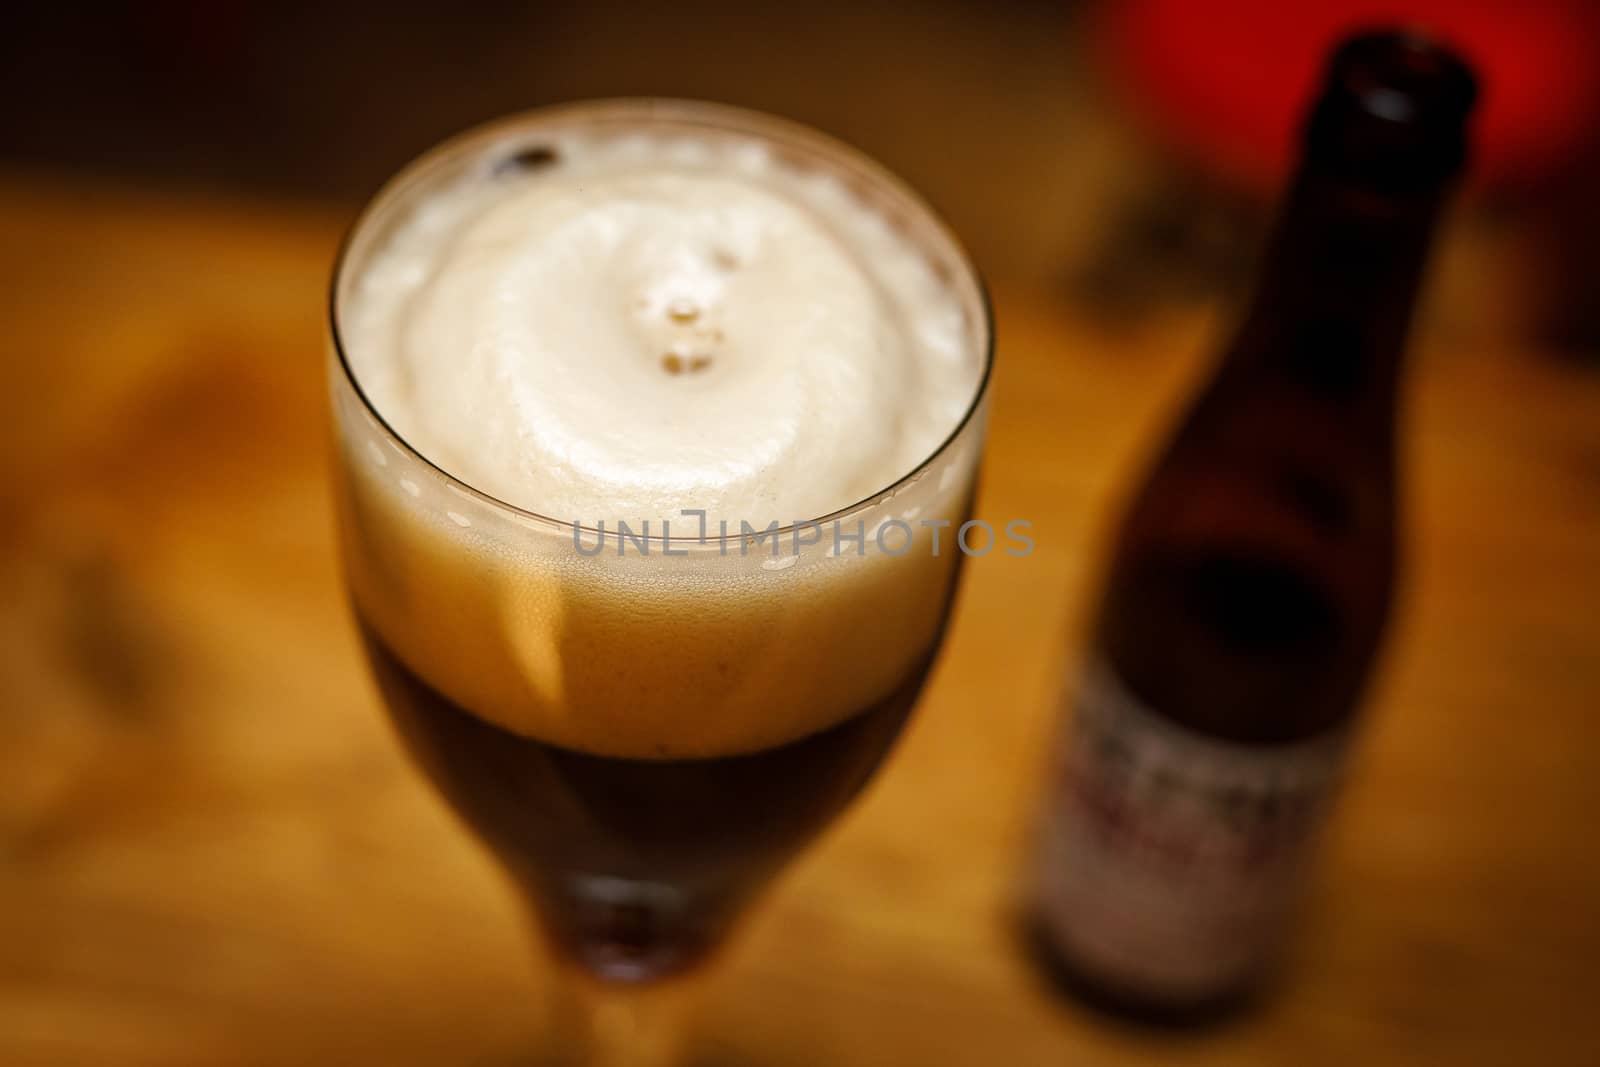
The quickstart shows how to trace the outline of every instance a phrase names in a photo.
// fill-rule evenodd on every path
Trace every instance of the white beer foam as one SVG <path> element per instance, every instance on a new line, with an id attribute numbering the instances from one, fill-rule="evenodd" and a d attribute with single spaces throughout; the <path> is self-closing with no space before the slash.
<path id="1" fill-rule="evenodd" d="M 425 458 L 478 490 L 552 518 L 608 524 L 604 551 L 580 555 L 570 531 L 490 507 L 403 454 L 370 448 L 382 435 L 349 391 L 340 388 L 340 501 L 348 581 L 363 620 L 417 675 L 460 706 L 513 732 L 593 754 L 650 759 L 706 757 L 760 751 L 824 729 L 882 699 L 925 664 L 937 640 L 955 573 L 954 529 L 968 513 L 982 417 L 919 478 L 802 548 L 790 534 L 741 553 L 740 525 L 818 517 L 867 497 L 915 470 L 958 425 L 978 391 L 988 341 L 975 281 L 915 203 L 868 180 L 803 169 L 786 150 L 729 130 L 697 138 L 640 132 L 614 137 L 566 124 L 542 139 L 558 160 L 510 174 L 494 166 L 529 139 L 479 142 L 418 177 L 378 209 L 352 243 L 336 311 L 345 356 L 374 409 Z M 618 546 L 615 520 L 670 519 L 678 537 L 700 529 L 680 508 L 705 508 L 712 542 L 677 558 Z M 872 532 L 896 513 L 917 520 L 908 550 L 879 551 Z M 928 521 L 947 523 L 935 556 Z M 725 557 L 716 541 L 721 521 L 733 536 Z"/>
<path id="2" fill-rule="evenodd" d="M 387 237 L 349 293 L 342 319 L 347 357 L 372 402 L 400 435 L 441 468 L 494 497 L 540 514 L 587 524 L 676 517 L 681 508 L 704 508 L 711 519 L 789 522 L 818 517 L 867 497 L 916 468 L 957 424 L 976 390 L 982 355 L 971 350 L 960 304 L 908 237 L 832 175 L 798 169 L 753 139 L 565 134 L 551 141 L 554 160 L 526 168 L 482 166 L 434 193 Z"/>

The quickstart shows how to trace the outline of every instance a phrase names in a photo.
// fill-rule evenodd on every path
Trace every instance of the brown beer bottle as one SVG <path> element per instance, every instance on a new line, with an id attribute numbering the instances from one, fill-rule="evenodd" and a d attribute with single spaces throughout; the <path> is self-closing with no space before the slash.
<path id="1" fill-rule="evenodd" d="M 1305 128 L 1303 156 L 1275 230 L 1254 299 L 1224 356 L 1135 498 L 1119 532 L 1090 650 L 1082 662 L 1045 815 L 1032 886 L 1032 926 L 1050 969 L 1094 1002 L 1159 1020 L 1204 1019 L 1237 1005 L 1259 986 L 1272 963 L 1339 772 L 1353 719 L 1389 613 L 1395 568 L 1395 390 L 1407 329 L 1441 202 L 1463 162 L 1475 84 L 1468 67 L 1442 47 L 1411 35 L 1381 32 L 1354 36 L 1336 50 Z"/>

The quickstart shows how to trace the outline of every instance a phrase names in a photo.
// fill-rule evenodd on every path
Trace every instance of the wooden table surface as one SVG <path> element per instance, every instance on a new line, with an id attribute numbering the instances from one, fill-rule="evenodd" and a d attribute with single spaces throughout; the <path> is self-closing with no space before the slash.
<path id="1" fill-rule="evenodd" d="M 120 192 L 109 187 L 14 177 L 0 182 L 0 885 L 0 1064 L 519 1064 L 536 1050 L 552 977 L 496 871 L 404 761 L 376 701 L 341 600 L 331 537 L 322 348 L 323 287 L 343 215 Z M 970 566 L 946 652 L 909 733 L 876 785 L 756 912 L 707 989 L 697 1063 L 987 1067 L 994 1064 L 1579 1065 L 1600 1065 L 1600 859 L 1592 829 L 1600 804 L 1600 374 L 1511 346 L 1425 339 L 1414 360 L 1407 440 L 1409 554 L 1405 599 L 1285 987 L 1265 1010 L 1221 1031 L 1174 1038 L 1107 1023 L 1051 992 L 1019 949 L 1014 901 L 1054 715 L 1052 696 L 1100 565 L 1103 531 L 1141 455 L 1199 368 L 1217 323 L 1198 313 L 1125 335 L 1100 334 L 1050 297 L 999 285 L 1000 361 L 980 515 L 1033 520 L 1039 550 L 1025 560 L 993 555 Z"/>

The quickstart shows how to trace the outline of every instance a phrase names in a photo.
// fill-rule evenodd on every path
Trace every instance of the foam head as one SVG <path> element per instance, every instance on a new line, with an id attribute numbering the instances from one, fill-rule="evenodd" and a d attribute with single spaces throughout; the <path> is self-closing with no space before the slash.
<path id="1" fill-rule="evenodd" d="M 951 527 L 936 555 L 930 541 L 966 515 L 980 443 L 989 326 L 975 277 L 954 243 L 916 198 L 848 149 L 786 124 L 712 106 L 618 103 L 536 115 L 454 141 L 400 176 L 357 225 L 336 283 L 334 387 L 341 434 L 341 518 L 350 585 L 361 617 L 415 672 L 457 703 L 505 727 L 582 751 L 648 759 L 756 751 L 818 730 L 886 695 L 935 645 L 955 570 Z M 618 545 L 591 557 L 578 552 L 571 524 L 672 522 L 674 536 L 695 532 L 683 509 L 704 510 L 707 527 L 782 524 L 839 513 L 846 541 L 786 532 L 776 545 L 679 544 L 680 556 Z M 911 541 L 884 553 L 873 532 L 889 520 L 905 522 Z"/>
<path id="2" fill-rule="evenodd" d="M 413 446 L 455 476 L 510 503 L 563 520 L 653 520 L 701 507 L 714 518 L 796 521 L 830 513 L 885 488 L 931 454 L 968 408 L 983 366 L 968 342 L 962 308 L 922 250 L 875 205 L 861 200 L 839 174 L 805 165 L 758 138 L 640 128 L 554 130 L 540 143 L 491 146 L 477 163 L 430 193 L 374 253 L 349 292 L 342 323 L 350 365 L 380 412 Z"/>

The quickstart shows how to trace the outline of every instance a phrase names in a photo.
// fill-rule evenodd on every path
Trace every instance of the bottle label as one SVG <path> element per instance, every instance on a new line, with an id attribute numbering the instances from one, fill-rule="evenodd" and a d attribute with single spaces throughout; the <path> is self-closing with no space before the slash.
<path id="1" fill-rule="evenodd" d="M 1346 747 L 1344 732 L 1290 745 L 1253 746 L 1224 742 L 1192 731 L 1144 707 L 1100 656 L 1088 665 L 1077 693 L 1077 713 L 1066 732 L 1041 841 L 1038 910 L 1046 930 L 1071 964 L 1123 993 L 1183 1001 L 1223 994 L 1251 978 L 1277 947 L 1307 863 L 1312 839 L 1327 809 Z"/>

